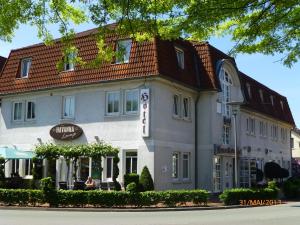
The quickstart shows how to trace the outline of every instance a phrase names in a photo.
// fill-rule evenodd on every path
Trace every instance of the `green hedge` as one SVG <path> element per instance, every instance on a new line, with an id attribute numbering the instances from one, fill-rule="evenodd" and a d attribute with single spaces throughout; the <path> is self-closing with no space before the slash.
<path id="1" fill-rule="evenodd" d="M 283 192 L 286 198 L 290 199 L 295 198 L 299 198 L 300 196 L 300 178 L 291 178 L 284 182 L 283 187 Z"/>
<path id="2" fill-rule="evenodd" d="M 206 205 L 209 195 L 207 191 L 203 190 L 190 190 L 163 191 L 157 192 L 153 191 L 137 193 L 133 193 L 121 191 L 113 191 L 109 192 L 105 191 L 87 191 L 59 190 L 57 192 L 56 199 L 52 199 L 52 201 L 57 202 L 58 206 L 63 207 L 82 207 L 86 205 L 97 207 L 118 207 L 131 206 L 142 207 L 156 205 L 159 203 L 165 206 L 173 207 L 180 204 L 184 204 L 187 202 L 192 202 L 197 205 Z M 0 189 L 0 203 L 7 205 L 39 205 L 45 203 L 45 197 L 42 190 L 30 190 L 18 189 L 14 190 L 8 189 Z"/>
<path id="3" fill-rule="evenodd" d="M 224 203 L 226 205 L 239 205 L 241 200 L 273 200 L 277 199 L 278 191 L 277 189 L 268 188 L 262 189 L 256 189 L 237 188 L 235 189 L 229 189 L 224 191 L 219 197 Z"/>

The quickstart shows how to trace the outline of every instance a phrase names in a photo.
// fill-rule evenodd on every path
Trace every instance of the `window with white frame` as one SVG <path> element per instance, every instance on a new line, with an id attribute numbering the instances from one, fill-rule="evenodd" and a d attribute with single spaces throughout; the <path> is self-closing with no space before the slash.
<path id="1" fill-rule="evenodd" d="M 255 135 L 255 119 L 250 117 L 248 119 L 247 117 L 246 124 L 246 130 L 248 134 Z"/>
<path id="2" fill-rule="evenodd" d="M 120 102 L 120 93 L 119 91 L 116 91 L 112 92 L 107 92 L 106 97 L 106 111 L 107 115 L 110 115 L 119 114 Z"/>
<path id="3" fill-rule="evenodd" d="M 274 141 L 278 140 L 278 126 L 276 125 L 271 125 L 271 137 Z"/>
<path id="4" fill-rule="evenodd" d="M 112 180 L 113 176 L 113 157 L 106 157 L 106 168 L 105 166 L 106 170 L 106 173 L 105 173 L 107 181 L 108 180 Z"/>
<path id="5" fill-rule="evenodd" d="M 179 154 L 178 152 L 174 152 L 172 155 L 172 178 L 177 179 L 179 178 Z"/>
<path id="6" fill-rule="evenodd" d="M 12 168 L 11 172 L 14 174 L 19 174 L 19 159 L 12 159 Z"/>
<path id="7" fill-rule="evenodd" d="M 26 120 L 34 120 L 36 118 L 36 114 L 35 109 L 36 111 L 35 102 L 33 101 L 27 101 L 26 104 Z"/>
<path id="8" fill-rule="evenodd" d="M 182 178 L 188 180 L 186 179 L 190 179 L 190 153 L 183 153 L 182 156 Z"/>
<path id="9" fill-rule="evenodd" d="M 135 89 L 137 90 L 126 90 L 125 93 L 125 109 L 126 113 L 131 114 L 136 114 L 138 112 L 139 96 L 139 90 Z"/>
<path id="10" fill-rule="evenodd" d="M 214 156 L 213 160 L 214 160 L 213 179 L 213 186 L 214 192 L 220 192 L 221 190 L 221 158 L 218 156 Z"/>
<path id="11" fill-rule="evenodd" d="M 263 136 L 266 137 L 268 136 L 268 124 L 266 121 L 264 124 L 264 131 Z"/>
<path id="12" fill-rule="evenodd" d="M 76 54 L 75 52 L 71 52 L 69 53 L 65 56 L 64 63 L 64 70 L 67 71 L 74 70 L 75 66 L 75 62 Z"/>
<path id="13" fill-rule="evenodd" d="M 183 100 L 183 116 L 185 119 L 189 119 L 190 117 L 190 99 L 188 97 L 184 97 Z"/>
<path id="14" fill-rule="evenodd" d="M 24 58 L 26 59 L 22 59 L 21 62 L 21 70 L 20 77 L 23 78 L 27 78 L 29 74 L 30 69 L 32 60 L 30 59 L 32 58 Z"/>
<path id="15" fill-rule="evenodd" d="M 130 55 L 132 43 L 132 41 L 131 39 L 127 39 L 125 40 L 121 40 L 117 41 L 116 48 L 116 63 L 128 63 L 130 59 Z"/>
<path id="16" fill-rule="evenodd" d="M 25 176 L 31 176 L 32 174 L 33 163 L 31 159 L 25 159 Z"/>
<path id="17" fill-rule="evenodd" d="M 281 140 L 284 144 L 287 140 L 287 130 L 283 128 L 281 128 Z"/>
<path id="18" fill-rule="evenodd" d="M 133 173 L 137 173 L 137 152 L 126 152 L 125 167 L 126 174 Z"/>
<path id="19" fill-rule="evenodd" d="M 173 115 L 177 117 L 181 116 L 179 115 L 180 109 L 180 99 L 179 95 L 175 95 L 177 94 L 173 95 Z"/>
<path id="20" fill-rule="evenodd" d="M 223 144 L 225 145 L 229 145 L 230 139 L 230 126 L 226 125 L 223 125 Z"/>
<path id="21" fill-rule="evenodd" d="M 63 118 L 69 119 L 67 118 L 69 118 L 73 119 L 75 116 L 75 96 L 64 96 L 63 99 Z"/>
<path id="22" fill-rule="evenodd" d="M 181 69 L 184 69 L 184 52 L 183 50 L 179 48 L 175 48 L 176 55 L 177 59 L 178 65 Z"/>
<path id="23" fill-rule="evenodd" d="M 260 137 L 266 137 L 267 135 L 267 122 L 261 121 L 259 123 L 259 133 Z"/>
<path id="24" fill-rule="evenodd" d="M 23 102 L 14 102 L 13 105 L 13 121 L 22 121 L 23 119 Z"/>
<path id="25" fill-rule="evenodd" d="M 231 115 L 231 108 L 228 104 L 231 100 L 231 88 L 233 84 L 232 81 L 231 76 L 222 68 L 220 72 L 219 77 L 221 85 L 222 91 L 222 112 L 223 116 L 230 117 Z"/>

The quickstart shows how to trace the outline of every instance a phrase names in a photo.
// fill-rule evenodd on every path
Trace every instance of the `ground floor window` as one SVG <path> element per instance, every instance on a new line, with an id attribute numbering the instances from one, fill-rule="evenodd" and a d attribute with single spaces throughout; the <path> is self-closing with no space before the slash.
<path id="1" fill-rule="evenodd" d="M 17 159 L 13 159 L 12 162 L 12 170 L 11 171 L 13 175 L 19 175 L 19 160 Z"/>
<path id="2" fill-rule="evenodd" d="M 126 174 L 133 173 L 137 173 L 137 152 L 126 152 L 126 160 L 125 162 Z"/>
<path id="3" fill-rule="evenodd" d="M 221 190 L 221 161 L 220 157 L 216 156 L 215 158 L 214 156 L 214 162 L 213 179 L 213 186 L 214 192 L 220 192 Z"/>
<path id="4" fill-rule="evenodd" d="M 80 178 L 82 181 L 86 181 L 89 175 L 90 159 L 88 158 L 81 158 L 80 161 Z"/>
<path id="5" fill-rule="evenodd" d="M 172 155 L 172 178 L 178 179 L 179 177 L 179 154 L 178 152 L 174 152 Z"/>
<path id="6" fill-rule="evenodd" d="M 190 154 L 188 153 L 183 153 L 182 162 L 183 175 L 183 179 L 190 179 Z"/>
<path id="7" fill-rule="evenodd" d="M 112 180 L 113 176 L 113 157 L 106 157 L 106 163 L 105 167 L 106 171 L 105 170 L 106 178 L 106 179 L 111 180 Z"/>
<path id="8" fill-rule="evenodd" d="M 33 164 L 31 159 L 25 159 L 25 176 L 31 176 L 32 174 L 32 170 Z"/>
<path id="9" fill-rule="evenodd" d="M 257 166 L 256 159 L 249 159 L 245 158 L 240 160 L 240 187 L 245 188 L 249 188 L 255 184 L 256 182 L 256 172 Z"/>

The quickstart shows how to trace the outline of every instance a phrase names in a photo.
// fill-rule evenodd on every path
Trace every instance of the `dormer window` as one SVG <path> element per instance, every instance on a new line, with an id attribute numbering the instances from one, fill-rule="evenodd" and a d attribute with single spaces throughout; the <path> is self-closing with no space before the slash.
<path id="1" fill-rule="evenodd" d="M 274 106 L 274 96 L 271 95 L 270 98 L 272 106 Z"/>
<path id="2" fill-rule="evenodd" d="M 21 62 L 21 69 L 20 78 L 26 78 L 28 77 L 31 65 L 31 60 L 32 62 L 31 58 L 24 58 L 26 59 L 22 59 Z"/>
<path id="3" fill-rule="evenodd" d="M 262 104 L 264 101 L 263 91 L 261 90 L 259 90 L 260 97 Z"/>
<path id="4" fill-rule="evenodd" d="M 72 53 L 69 53 L 65 56 L 64 71 L 70 71 L 74 70 L 75 66 L 75 62 L 76 54 L 74 52 L 70 52 Z"/>
<path id="5" fill-rule="evenodd" d="M 283 101 L 280 101 L 280 103 L 282 110 L 284 110 L 284 106 Z"/>
<path id="6" fill-rule="evenodd" d="M 184 69 L 184 52 L 183 50 L 179 48 L 175 48 L 176 54 L 178 65 L 181 69 Z"/>
<path id="7" fill-rule="evenodd" d="M 121 40 L 117 41 L 116 50 L 116 62 L 117 64 L 122 63 L 129 63 L 131 48 L 132 44 L 132 40 L 131 39 L 127 39 L 125 40 Z"/>
<path id="8" fill-rule="evenodd" d="M 246 85 L 249 98 L 251 98 L 251 87 L 249 83 L 246 84 Z"/>

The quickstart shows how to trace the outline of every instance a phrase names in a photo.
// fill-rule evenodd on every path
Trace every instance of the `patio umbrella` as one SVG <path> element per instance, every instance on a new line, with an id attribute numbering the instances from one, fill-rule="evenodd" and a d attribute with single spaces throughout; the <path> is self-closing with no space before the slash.
<path id="1" fill-rule="evenodd" d="M 0 156 L 6 159 L 32 159 L 34 156 L 35 155 L 34 152 L 30 151 L 23 151 L 18 149 L 6 147 L 0 147 Z"/>

